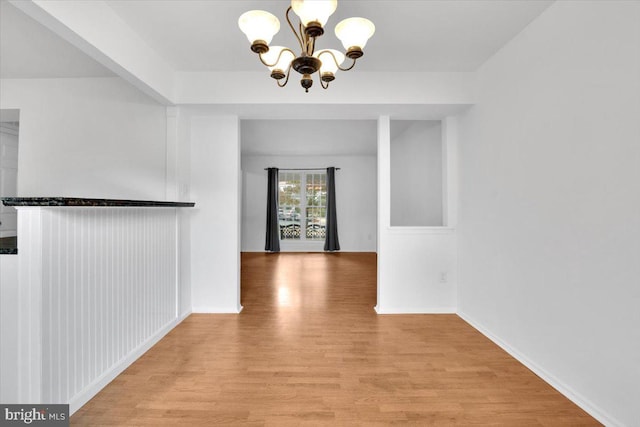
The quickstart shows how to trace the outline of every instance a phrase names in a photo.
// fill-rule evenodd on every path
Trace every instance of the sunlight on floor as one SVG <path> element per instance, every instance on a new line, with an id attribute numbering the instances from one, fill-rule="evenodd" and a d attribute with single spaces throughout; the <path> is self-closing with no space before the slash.
<path id="1" fill-rule="evenodd" d="M 311 255 L 307 258 L 300 259 L 294 255 L 282 254 L 278 258 L 274 258 L 274 277 L 277 290 L 273 295 L 273 304 L 277 310 L 314 310 L 326 308 L 327 300 L 327 292 L 329 276 L 327 272 L 328 266 L 325 254 Z"/>
<path id="2" fill-rule="evenodd" d="M 291 305 L 291 301 L 290 292 L 289 288 L 285 286 L 280 286 L 278 289 L 277 298 L 279 307 L 287 307 Z"/>

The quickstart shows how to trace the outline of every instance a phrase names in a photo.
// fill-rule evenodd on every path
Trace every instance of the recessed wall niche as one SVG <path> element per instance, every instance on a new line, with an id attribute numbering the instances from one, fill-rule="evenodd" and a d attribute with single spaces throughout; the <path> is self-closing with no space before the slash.
<path id="1" fill-rule="evenodd" d="M 418 120 L 391 120 L 391 151 L 390 155 L 391 179 L 391 226 L 443 226 L 443 173 L 442 126 L 440 121 Z"/>
<path id="2" fill-rule="evenodd" d="M 0 112 L 0 197 L 15 197 L 17 193 L 18 147 L 19 121 L 19 110 L 12 110 L 2 109 Z M 17 217 L 15 208 L 4 206 L 0 201 L 0 249 L 6 250 L 15 247 L 16 243 L 17 229 Z"/>

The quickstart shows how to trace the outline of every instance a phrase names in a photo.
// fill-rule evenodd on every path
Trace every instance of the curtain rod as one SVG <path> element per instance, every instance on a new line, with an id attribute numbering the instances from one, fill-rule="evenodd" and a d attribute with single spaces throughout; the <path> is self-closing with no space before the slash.
<path id="1" fill-rule="evenodd" d="M 325 170 L 328 168 L 278 168 L 276 169 L 287 171 L 300 171 L 319 170 Z M 334 169 L 339 170 L 341 169 L 337 167 Z M 268 170 L 270 168 L 264 168 L 264 170 Z"/>

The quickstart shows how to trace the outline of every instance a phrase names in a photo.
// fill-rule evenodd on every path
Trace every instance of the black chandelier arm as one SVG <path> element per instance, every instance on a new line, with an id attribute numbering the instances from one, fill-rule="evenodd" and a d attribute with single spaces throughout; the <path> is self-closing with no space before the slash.
<path id="1" fill-rule="evenodd" d="M 304 50 L 305 46 L 303 42 L 304 36 L 300 36 L 304 34 L 302 30 L 302 26 L 300 22 L 299 26 L 300 24 L 300 35 L 296 31 L 289 17 L 289 14 L 293 7 L 289 6 L 285 14 L 285 16 L 289 26 L 297 39 L 301 49 Z"/>
<path id="2" fill-rule="evenodd" d="M 323 89 L 328 89 L 329 87 L 329 82 L 326 82 L 326 86 L 325 83 L 322 79 L 320 79 L 320 83 Z"/>
<path id="3" fill-rule="evenodd" d="M 341 66 L 338 62 L 336 57 L 334 53 L 329 50 L 324 50 L 319 52 L 317 58 L 321 60 L 322 62 L 321 56 L 325 54 L 330 54 L 333 59 L 335 63 L 339 70 L 343 71 L 347 71 L 351 70 L 355 66 L 357 58 L 352 58 L 353 62 L 352 63 L 349 67 L 345 68 L 341 67 Z"/>
<path id="4" fill-rule="evenodd" d="M 291 68 L 291 64 L 290 64 L 287 70 L 286 75 L 286 77 L 283 83 L 281 85 L 280 80 L 276 80 L 278 86 L 281 87 L 285 87 L 288 82 L 290 74 Z"/>
<path id="5" fill-rule="evenodd" d="M 267 66 L 268 67 L 272 67 L 276 65 L 281 58 L 284 52 L 287 51 L 291 53 L 296 58 L 296 54 L 292 50 L 288 48 L 283 48 L 280 52 L 278 56 L 273 64 L 269 64 L 265 62 L 262 56 L 264 54 L 260 53 L 259 58 L 263 65 Z"/>

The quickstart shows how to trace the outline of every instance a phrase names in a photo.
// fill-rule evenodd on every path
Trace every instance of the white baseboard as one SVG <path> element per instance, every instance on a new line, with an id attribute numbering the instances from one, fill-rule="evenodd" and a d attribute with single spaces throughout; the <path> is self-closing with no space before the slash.
<path id="1" fill-rule="evenodd" d="M 569 386 L 561 381 L 517 350 L 492 333 L 486 328 L 463 313 L 458 311 L 458 316 L 493 342 L 562 394 L 593 417 L 598 421 L 609 427 L 621 427 L 625 425 L 617 420 L 575 391 Z"/>
<path id="2" fill-rule="evenodd" d="M 241 312 L 243 308 L 242 306 L 236 307 L 221 307 L 199 306 L 193 306 L 192 309 L 192 313 L 197 314 L 237 314 Z"/>
<path id="3" fill-rule="evenodd" d="M 371 253 L 373 254 L 378 253 L 374 247 L 369 249 L 341 249 L 340 251 L 330 252 L 325 252 L 328 253 Z M 304 249 L 295 250 L 291 249 L 285 250 L 281 248 L 281 253 L 325 253 L 324 249 L 323 248 L 315 250 L 302 250 Z M 241 253 L 253 254 L 262 253 L 269 253 L 262 249 L 258 250 L 242 250 Z"/>
<path id="4" fill-rule="evenodd" d="M 457 310 L 455 307 L 434 307 L 414 308 L 400 307 L 392 308 L 386 307 L 383 309 L 378 306 L 375 306 L 374 309 L 378 315 L 397 314 L 456 314 Z"/>
<path id="5" fill-rule="evenodd" d="M 178 317 L 177 324 L 179 324 L 188 317 L 192 314 L 192 310 L 188 310 L 188 311 L 184 313 Z"/>
<path id="6" fill-rule="evenodd" d="M 69 415 L 72 415 L 97 394 L 108 384 L 153 346 L 192 313 L 188 312 L 178 318 L 171 321 L 133 350 L 126 356 L 106 371 L 98 378 L 69 400 Z"/>

